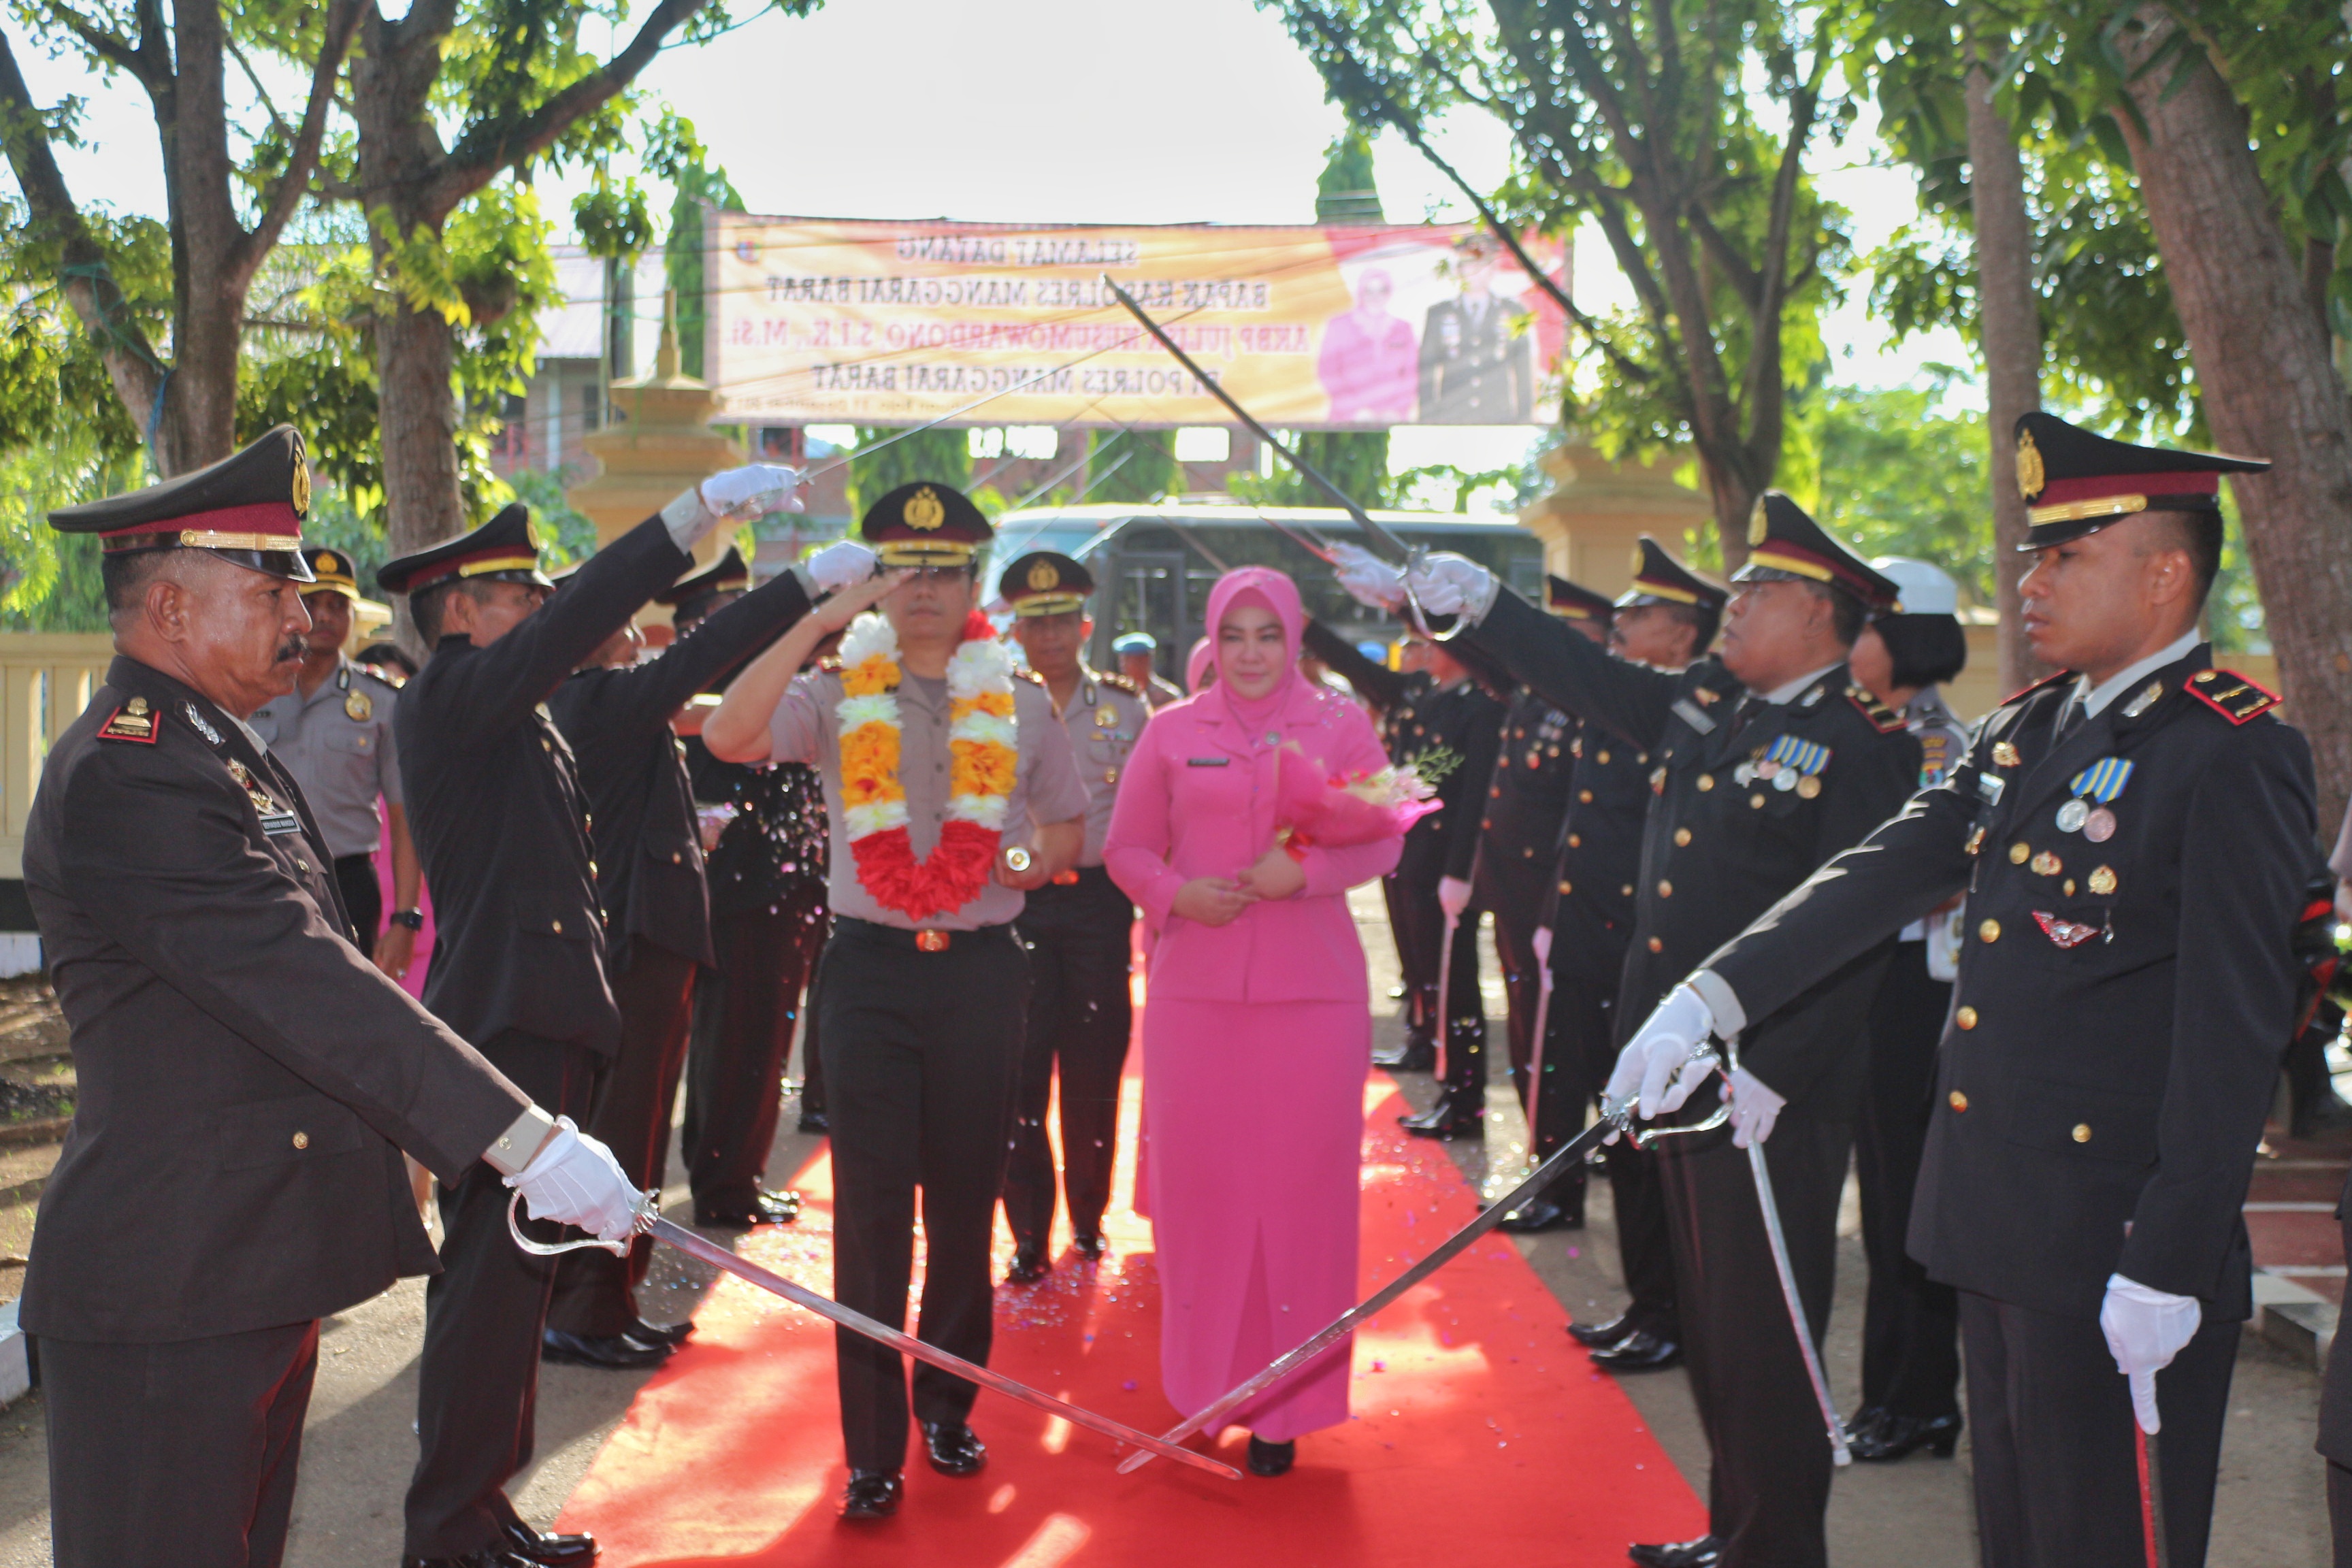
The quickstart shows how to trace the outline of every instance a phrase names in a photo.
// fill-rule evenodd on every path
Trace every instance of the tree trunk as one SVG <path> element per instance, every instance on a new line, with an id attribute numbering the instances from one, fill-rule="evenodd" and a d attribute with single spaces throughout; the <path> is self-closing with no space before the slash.
<path id="1" fill-rule="evenodd" d="M 2309 736 L 2318 770 L 2322 836 L 2332 837 L 2352 787 L 2352 713 L 2339 699 L 2352 659 L 2352 409 L 2249 143 L 2245 112 L 2211 65 L 2200 59 L 2176 89 L 2170 60 L 2130 84 L 2128 91 L 2145 128 L 2119 110 L 2168 280 L 2190 347 L 2208 418 L 2221 448 L 2273 459 L 2271 472 L 2232 480 L 2291 720 Z M 2133 63 L 2148 58 L 2177 25 L 2160 5 L 2141 6 L 2138 31 L 2121 39 Z"/>
<path id="2" fill-rule="evenodd" d="M 1999 682 L 2003 693 L 2019 690 L 2048 671 L 2033 656 L 2022 632 L 2018 549 L 2027 537 L 2027 510 L 2015 479 L 2013 426 L 2021 415 L 2041 408 L 2039 379 L 2042 351 L 2032 262 L 2032 237 L 2023 195 L 2021 163 L 2011 126 L 1990 100 L 1992 80 L 1972 52 L 1964 85 L 1981 334 L 1987 374 L 1990 494 L 1993 510 L 1995 607 L 1999 616 Z"/>

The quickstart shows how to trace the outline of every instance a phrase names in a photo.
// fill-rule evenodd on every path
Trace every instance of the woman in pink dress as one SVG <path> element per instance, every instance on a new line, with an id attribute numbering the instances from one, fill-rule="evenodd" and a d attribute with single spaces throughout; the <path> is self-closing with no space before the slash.
<path id="1" fill-rule="evenodd" d="M 1167 1397 L 1189 1415 L 1351 1306 L 1357 1288 L 1360 1144 L 1370 1025 L 1366 963 L 1344 894 L 1396 864 L 1401 834 L 1337 848 L 1277 843 L 1276 808 L 1283 748 L 1296 748 L 1325 779 L 1376 774 L 1388 762 L 1370 722 L 1352 700 L 1313 687 L 1296 672 L 1304 615 L 1293 583 L 1271 569 L 1244 568 L 1219 580 L 1207 605 L 1218 671 L 1210 689 L 1154 714 L 1127 764 L 1105 851 L 1107 868 L 1160 930 L 1142 1026 L 1152 1216 L 1162 1298 L 1161 1363 Z M 1251 1430 L 1250 1468 L 1268 1477 L 1289 1469 L 1297 1436 L 1347 1419 L 1350 1346 L 1344 1342 L 1233 1415 Z"/>

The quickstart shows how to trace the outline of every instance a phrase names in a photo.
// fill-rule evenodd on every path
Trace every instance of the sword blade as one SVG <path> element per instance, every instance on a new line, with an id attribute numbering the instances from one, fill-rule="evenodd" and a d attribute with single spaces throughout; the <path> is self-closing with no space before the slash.
<path id="1" fill-rule="evenodd" d="M 1450 1002 L 1451 960 L 1459 922 L 1457 917 L 1449 914 L 1445 917 L 1441 951 L 1441 967 L 1438 984 L 1437 1014 L 1434 1027 L 1436 1041 L 1436 1078 L 1442 1095 L 1446 1087 L 1451 1058 L 1450 1042 Z"/>
<path id="2" fill-rule="evenodd" d="M 1750 1143 L 1748 1152 L 1773 1260 L 1804 1365 L 1827 1429 L 1835 1466 L 1850 1466 L 1853 1457 L 1810 1330 L 1808 1318 L 1795 1280 L 1762 1143 Z"/>
<path id="3" fill-rule="evenodd" d="M 1539 1131 L 1547 1026 L 1554 985 L 1549 963 L 1546 961 L 1541 964 L 1538 1006 L 1533 1017 L 1528 1112 L 1529 1164 L 1540 1163 Z"/>
<path id="4" fill-rule="evenodd" d="M 1240 1472 L 1229 1465 L 1042 1393 L 1000 1373 L 961 1358 L 857 1312 L 761 1267 L 667 1219 L 656 1217 L 642 1228 L 669 1245 L 862 1335 L 985 1387 L 1149 1454 L 1158 1454 L 1230 1479 L 1240 1480 Z"/>

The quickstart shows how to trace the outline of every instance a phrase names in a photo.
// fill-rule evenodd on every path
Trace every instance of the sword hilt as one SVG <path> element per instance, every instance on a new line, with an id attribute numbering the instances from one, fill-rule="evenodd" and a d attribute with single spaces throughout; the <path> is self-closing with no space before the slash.
<path id="1" fill-rule="evenodd" d="M 537 1257 L 554 1257 L 588 1247 L 601 1247 L 618 1257 L 626 1257 L 635 1236 L 646 1234 L 660 1213 L 656 1192 L 639 1193 L 633 1213 L 631 1240 L 608 1241 L 596 1237 L 586 1237 L 561 1243 L 540 1243 L 530 1238 L 520 1230 L 519 1210 L 523 1195 L 519 1190 L 512 1193 L 507 1213 L 507 1224 L 514 1242 L 522 1250 Z"/>

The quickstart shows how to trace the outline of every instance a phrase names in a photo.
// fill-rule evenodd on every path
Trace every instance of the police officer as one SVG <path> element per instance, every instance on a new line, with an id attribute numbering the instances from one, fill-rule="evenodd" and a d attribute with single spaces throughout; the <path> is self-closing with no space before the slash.
<path id="1" fill-rule="evenodd" d="M 435 903 L 439 937 L 426 988 L 426 1003 L 541 1102 L 585 1115 L 598 1074 L 618 1048 L 623 1025 L 606 976 L 604 921 L 586 801 L 573 758 L 546 704 L 567 676 L 690 563 L 692 546 L 724 518 L 782 504 L 797 484 L 792 470 L 756 465 L 714 476 L 595 553 L 551 602 L 527 509 L 510 505 L 472 532 L 385 564 L 378 577 L 386 593 L 402 594 L 433 652 L 423 671 L 402 689 L 396 721 L 404 789 Z M 507 1235 L 505 1195 L 495 1182 L 473 1173 L 440 1191 L 445 1271 L 429 1289 L 419 1381 L 420 1460 L 406 1500 L 406 1563 L 460 1564 L 501 1548 L 520 1526 L 503 1485 L 530 1458 L 538 1369 L 552 1261 L 521 1253 Z"/>
<path id="2" fill-rule="evenodd" d="M 1895 586 L 1777 490 L 1760 497 L 1750 523 L 1751 552 L 1727 613 L 1723 653 L 1675 676 L 1612 658 L 1507 593 L 1481 568 L 1456 556 L 1435 556 L 1408 584 L 1430 614 L 1461 614 L 1471 639 L 1586 721 L 1651 752 L 1654 799 L 1645 826 L 1633 937 L 1617 1009 L 1622 1035 L 1705 952 L 1896 809 L 1916 784 L 1919 751 L 1901 720 L 1851 678 L 1845 657 L 1869 615 L 1894 606 Z M 1686 1363 L 1710 1449 L 1710 1534 L 1691 1542 L 1636 1545 L 1634 1561 L 1673 1568 L 1821 1563 L 1831 1460 L 1815 1399 L 1787 1318 L 1769 1309 L 1780 1294 L 1744 1148 L 1767 1108 L 1790 1107 L 1771 1150 L 1771 1175 L 1800 1289 L 1816 1333 L 1825 1324 L 1834 1263 L 1835 1219 L 1865 1059 L 1864 1024 L 1892 942 L 1881 940 L 1788 1009 L 1764 1016 L 1744 1043 L 1745 1058 L 1779 1067 L 1737 1079 L 1746 1124 L 1738 1146 L 1721 1130 L 1665 1140 L 1660 1163 Z"/>
<path id="3" fill-rule="evenodd" d="M 1139 687 L 1152 710 L 1183 699 L 1187 693 L 1156 672 L 1156 640 L 1150 633 L 1138 631 L 1123 634 L 1114 639 L 1113 649 L 1126 679 Z"/>
<path id="4" fill-rule="evenodd" d="M 687 1049 L 692 991 L 697 969 L 715 963 L 698 829 L 680 743 L 669 726 L 687 700 L 787 628 L 809 605 L 800 579 L 785 573 L 705 619 L 650 662 L 635 659 L 643 638 L 634 624 L 626 625 L 549 699 L 557 727 L 571 745 L 594 826 L 591 836 L 607 942 L 606 970 L 623 1024 L 618 1052 L 600 1078 L 587 1130 L 612 1149 L 639 1188 L 657 1188 L 667 1155 L 672 1112 Z M 691 1323 L 656 1328 L 640 1314 L 635 1294 L 650 1264 L 653 1241 L 640 1237 L 625 1259 L 598 1247 L 575 1250 L 560 1259 L 541 1349 L 546 1360 L 614 1369 L 657 1365 L 691 1330 Z M 763 1218 L 782 1223 L 797 1216 L 798 1199 L 762 1195 Z"/>
<path id="5" fill-rule="evenodd" d="M 916 1192 L 921 1188 L 927 1256 L 919 1336 L 973 1362 L 987 1359 L 994 1293 L 988 1250 L 1020 1074 L 1029 965 L 1013 927 L 1028 893 L 1079 861 L 1090 801 L 1045 687 L 1018 679 L 980 605 L 974 557 L 993 532 L 970 498 L 940 482 L 915 480 L 883 495 L 865 513 L 860 533 L 891 572 L 849 587 L 741 671 L 704 726 L 705 743 L 723 761 L 798 761 L 822 769 L 833 829 L 830 900 L 835 927 L 823 960 L 820 998 L 835 1188 L 835 1297 L 892 1326 L 903 1321 L 911 1271 Z M 899 1354 L 845 1331 L 837 1339 L 840 1404 L 850 1471 L 843 1517 L 874 1521 L 897 1511 L 908 1431 L 908 1376 Z M 985 1466 L 985 1447 L 968 1424 L 975 1385 L 925 1365 L 913 1377 L 913 1409 L 933 1468 L 969 1477 Z M 883 610 L 851 626 L 837 659 L 804 676 L 798 673 L 819 639 L 877 600 Z"/>
<path id="6" fill-rule="evenodd" d="M 302 787 L 333 852 L 335 879 L 359 942 L 395 980 L 404 975 L 413 958 L 415 934 L 422 927 L 419 868 L 403 803 L 391 718 L 397 689 L 343 654 L 358 590 L 350 559 L 339 551 L 314 548 L 304 552 L 314 580 L 301 594 L 311 622 L 294 689 L 265 704 L 251 716 L 251 725 Z M 388 838 L 396 909 L 386 924 L 374 852 Z"/>
<path id="7" fill-rule="evenodd" d="M 1095 584 L 1085 566 L 1065 554 L 1038 551 L 1013 560 L 1000 575 L 1001 595 L 1014 616 L 1011 635 L 1025 652 L 1030 678 L 1045 688 L 1065 729 L 1088 795 L 1085 842 L 1076 865 L 1026 896 L 1018 928 L 1029 947 L 1030 989 L 1021 1086 L 1004 1183 L 1003 1206 L 1016 1248 L 1009 1278 L 1031 1283 L 1051 1269 L 1048 1244 L 1056 1200 L 1054 1156 L 1045 1126 L 1058 1059 L 1061 1175 L 1076 1247 L 1088 1260 L 1102 1255 L 1101 1217 L 1108 1203 L 1117 1144 L 1120 1081 L 1132 1024 L 1130 975 L 1133 906 L 1103 869 L 1103 847 L 1121 772 L 1150 711 L 1142 690 L 1128 677 L 1091 671 L 1079 658 L 1094 625 L 1083 607 Z"/>
<path id="8" fill-rule="evenodd" d="M 1903 1248 L 1929 1115 L 1937 1046 L 1949 1005 L 1955 925 L 1964 912 L 1954 904 L 1903 929 L 1870 1018 L 1871 1057 L 1855 1137 L 1856 1168 L 1869 1276 L 1863 1338 L 1862 1403 L 1848 1426 L 1852 1451 L 1857 1460 L 1889 1463 L 1923 1448 L 1948 1458 L 1959 1436 L 1958 1306 L 1951 1288 L 1930 1279 Z M 1885 556 L 1872 563 L 1899 587 L 1901 610 L 1875 618 L 1857 641 L 1851 663 L 1856 679 L 1903 717 L 1922 749 L 1921 788 L 1939 785 L 1958 765 L 1967 747 L 1967 731 L 1937 689 L 1964 668 L 1968 652 L 1953 579 L 1927 562 Z"/>
<path id="9" fill-rule="evenodd" d="M 230 458 L 143 490 L 50 514 L 59 532 L 98 535 L 117 653 L 102 686 L 49 752 L 26 825 L 25 882 L 67 1018 L 82 1089 L 75 1121 L 43 1195 L 20 1317 L 38 1342 L 47 1437 L 54 1561 L 64 1568 L 173 1563 L 272 1568 L 281 1560 L 319 1340 L 318 1321 L 438 1265 L 407 1191 L 402 1148 L 451 1183 L 487 1164 L 488 1183 L 519 1186 L 534 1215 L 625 1236 L 635 1195 L 605 1151 L 558 1123 L 439 1019 L 423 1010 L 350 943 L 329 846 L 299 785 L 247 721 L 295 683 L 309 625 L 299 590 L 312 578 L 299 537 L 310 490 L 299 434 L 280 426 Z M 593 1541 L 531 1536 L 589 1556 Z"/>
<path id="10" fill-rule="evenodd" d="M 2250 1250 L 2241 1209 L 2302 981 L 2291 944 L 2314 852 L 2314 784 L 2308 744 L 2272 713 L 2275 696 L 2213 664 L 2197 626 L 2221 551 L 2221 475 L 2264 469 L 2258 460 L 2127 445 L 2034 412 L 2017 421 L 2017 481 L 2030 510 L 2024 624 L 2037 657 L 2062 670 L 1989 715 L 1955 774 L 1717 951 L 1628 1046 L 1653 1062 L 1705 1030 L 1734 1035 L 1955 893 L 1967 891 L 1967 926 L 1909 1234 L 1911 1254 L 1959 1293 L 1982 1554 L 1989 1564 L 2137 1565 L 2147 1553 L 2134 1425 L 2161 1435 L 2161 1509 L 2170 1563 L 2203 1563 L 2235 1346 L 2250 1307 Z M 1798 1068 L 1756 1033 L 1743 1061 L 1762 1084 Z"/>
<path id="11" fill-rule="evenodd" d="M 751 767 L 717 761 L 701 740 L 698 713 L 683 743 L 695 800 L 725 819 L 715 834 L 704 826 L 715 967 L 699 975 L 688 1060 L 682 1143 L 698 1226 L 738 1229 L 780 1221 L 793 1195 L 768 1191 L 764 1170 L 780 1118 L 780 1087 L 796 1028 L 803 1034 L 799 1131 L 825 1131 L 823 1078 L 814 1008 L 803 1006 L 829 928 L 825 887 L 828 823 L 815 770 L 795 763 Z M 680 636 L 748 591 L 751 574 L 740 553 L 731 548 L 713 568 L 683 580 L 666 595 Z M 723 690 L 731 671 L 712 688 Z"/>

